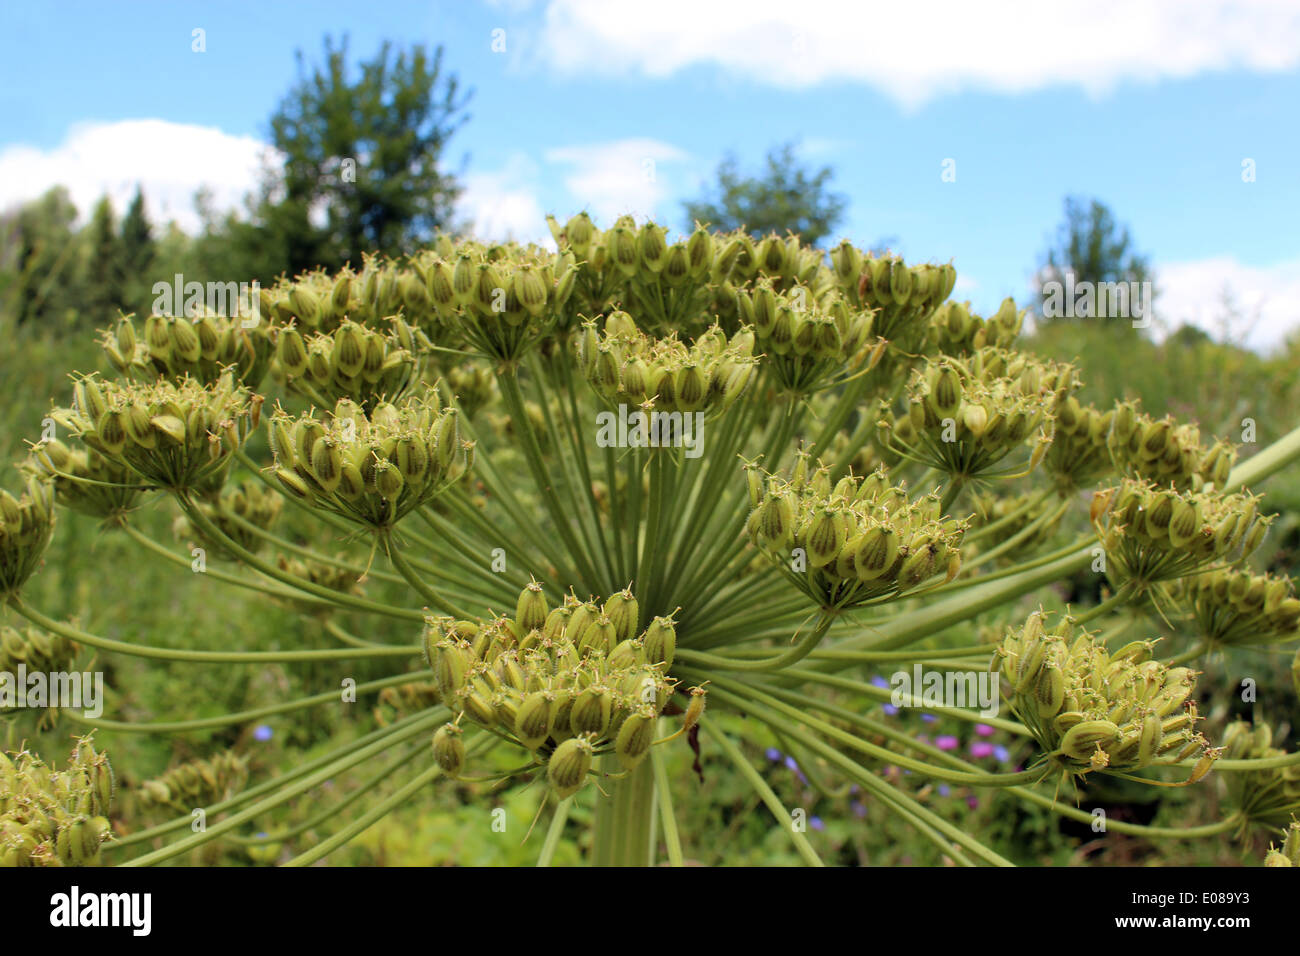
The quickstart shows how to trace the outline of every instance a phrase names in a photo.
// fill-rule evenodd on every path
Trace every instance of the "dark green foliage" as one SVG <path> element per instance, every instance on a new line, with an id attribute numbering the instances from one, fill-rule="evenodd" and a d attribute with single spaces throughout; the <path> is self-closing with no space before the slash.
<path id="1" fill-rule="evenodd" d="M 807 244 L 814 245 L 829 235 L 842 218 L 847 202 L 843 196 L 827 191 L 833 172 L 828 166 L 813 172 L 800 166 L 794 156 L 794 143 L 787 143 L 768 152 L 765 172 L 759 177 L 742 177 L 735 157 L 729 157 L 718 167 L 716 188 L 699 200 L 685 203 L 686 229 L 692 229 L 697 221 L 722 231 L 744 228 L 757 238 L 773 232 L 784 235 L 787 230 L 797 232 Z"/>
<path id="2" fill-rule="evenodd" d="M 1075 287 L 1082 283 L 1144 282 L 1153 279 L 1147 257 L 1136 252 L 1128 228 L 1117 223 L 1110 209 L 1103 202 L 1068 196 L 1065 202 L 1065 218 L 1059 227 L 1055 242 L 1046 252 L 1041 263 L 1037 279 L 1039 290 L 1048 282 L 1065 282 L 1066 274 L 1072 273 Z M 1132 329 L 1132 324 L 1116 322 L 1112 326 Z"/>
<path id="3" fill-rule="evenodd" d="M 158 256 L 157 244 L 148 218 L 142 191 L 138 187 L 122 221 L 120 232 L 121 261 L 123 270 L 123 291 L 127 309 L 131 311 L 142 311 L 147 308 L 153 268 Z"/>
<path id="4" fill-rule="evenodd" d="M 6 276 L 3 292 L 6 302 L 6 310 L 11 312 L 19 325 L 34 323 L 45 325 L 68 322 L 77 306 L 75 283 L 77 268 L 77 242 L 73 227 L 78 212 L 64 187 L 54 187 L 38 200 L 25 204 L 9 217 L 3 226 L 5 254 L 0 264 Z"/>
<path id="5" fill-rule="evenodd" d="M 323 65 L 310 66 L 299 52 L 299 76 L 270 119 L 271 143 L 284 158 L 282 166 L 267 171 L 251 222 L 230 217 L 214 231 L 227 234 L 233 260 L 223 274 L 256 277 L 265 282 L 282 271 L 292 274 L 318 266 L 334 270 L 349 261 L 359 265 L 363 253 L 402 254 L 449 223 L 459 184 L 439 166 L 449 139 L 468 117 L 464 111 L 469 98 L 454 75 L 444 72 L 442 50 L 416 45 L 396 53 L 387 42 L 355 71 L 349 67 L 347 39 L 337 46 L 327 38 Z"/>
<path id="6" fill-rule="evenodd" d="M 122 243 L 116 231 L 115 219 L 110 200 L 105 195 L 96 205 L 90 223 L 84 232 L 83 275 L 79 318 L 95 327 L 101 327 L 113 319 L 125 304 L 124 288 L 126 275 Z"/>

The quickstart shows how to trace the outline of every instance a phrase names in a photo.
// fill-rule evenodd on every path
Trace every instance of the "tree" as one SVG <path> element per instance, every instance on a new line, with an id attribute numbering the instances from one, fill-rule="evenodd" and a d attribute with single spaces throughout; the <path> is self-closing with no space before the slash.
<path id="1" fill-rule="evenodd" d="M 10 236 L 3 245 L 13 250 L 3 265 L 12 278 L 5 285 L 13 291 L 6 311 L 11 312 L 19 325 L 35 321 L 40 324 L 67 319 L 77 304 L 76 267 L 77 238 L 73 228 L 78 213 L 65 187 L 54 187 L 38 199 L 22 205 L 12 217 L 6 231 Z"/>
<path id="2" fill-rule="evenodd" d="M 145 207 L 142 192 L 139 185 L 120 226 L 121 259 L 123 272 L 123 297 L 130 309 L 137 310 L 143 309 L 143 299 L 152 286 L 150 271 L 157 258 L 157 248 Z"/>
<path id="3" fill-rule="evenodd" d="M 1043 302 L 1051 289 L 1064 287 L 1099 290 L 1111 283 L 1143 283 L 1152 280 L 1148 259 L 1136 252 L 1128 228 L 1118 224 L 1109 208 L 1098 200 L 1068 197 L 1065 201 L 1065 219 L 1059 228 L 1056 242 L 1046 252 L 1037 275 L 1038 301 Z M 1098 296 L 1095 301 L 1098 311 L 1093 314 L 1099 318 L 1134 317 L 1115 311 L 1115 296 Z M 1062 317 L 1059 311 L 1049 308 L 1037 310 L 1048 320 Z M 1132 323 L 1121 323 L 1127 328 L 1133 328 Z"/>
<path id="4" fill-rule="evenodd" d="M 420 44 L 396 54 L 386 42 L 372 60 L 362 63 L 355 79 L 348 68 L 347 38 L 337 47 L 327 37 L 324 64 L 308 70 L 302 52 L 298 52 L 299 78 L 271 117 L 271 142 L 283 157 L 283 165 L 266 178 L 255 225 L 263 233 L 259 238 L 237 229 L 234 238 L 254 245 L 263 257 L 268 253 L 290 273 L 319 265 L 334 269 L 349 260 L 358 264 L 364 252 L 394 255 L 410 250 L 449 222 L 459 187 L 454 177 L 439 168 L 443 152 L 452 134 L 469 118 L 464 112 L 471 94 L 462 92 L 456 76 L 443 74 L 441 46 L 431 53 Z"/>
<path id="5" fill-rule="evenodd" d="M 769 151 L 766 158 L 766 172 L 760 177 L 742 177 L 735 156 L 728 156 L 718 167 L 716 188 L 711 195 L 684 204 L 688 231 L 696 221 L 709 224 L 719 230 L 745 229 L 757 237 L 773 232 L 784 233 L 787 229 L 797 232 L 806 243 L 815 244 L 830 233 L 841 219 L 847 203 L 845 197 L 826 191 L 833 172 L 829 166 L 812 173 L 799 165 L 794 154 L 794 143 L 787 143 Z"/>
<path id="6" fill-rule="evenodd" d="M 96 326 L 107 324 L 125 304 L 124 287 L 125 274 L 122 244 L 117 233 L 115 218 L 110 200 L 104 195 L 96 205 L 91 220 L 84 233 L 83 289 L 78 311 L 79 317 Z"/>

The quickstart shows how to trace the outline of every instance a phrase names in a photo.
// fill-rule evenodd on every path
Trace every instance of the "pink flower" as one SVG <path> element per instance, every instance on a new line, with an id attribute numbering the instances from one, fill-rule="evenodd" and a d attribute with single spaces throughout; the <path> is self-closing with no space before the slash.
<path id="1" fill-rule="evenodd" d="M 973 757 L 980 758 L 986 758 L 993 755 L 994 751 L 994 745 L 987 741 L 976 741 L 971 744 L 970 749 L 970 753 Z"/>
<path id="2" fill-rule="evenodd" d="M 957 749 L 959 745 L 957 737 L 950 735 L 940 735 L 935 740 L 935 746 L 941 750 L 948 751 Z"/>
<path id="3" fill-rule="evenodd" d="M 978 735 L 982 737 L 988 737 L 994 733 L 994 728 L 988 725 L 980 723 L 976 725 L 975 730 Z"/>

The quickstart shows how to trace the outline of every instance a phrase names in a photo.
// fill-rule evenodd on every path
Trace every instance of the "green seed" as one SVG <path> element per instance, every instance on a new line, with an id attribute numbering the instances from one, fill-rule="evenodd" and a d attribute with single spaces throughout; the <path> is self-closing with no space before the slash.
<path id="1" fill-rule="evenodd" d="M 547 771 L 550 784 L 560 798 L 565 799 L 576 794 L 585 784 L 593 761 L 593 748 L 591 742 L 585 738 L 575 737 L 560 743 L 550 757 Z"/>

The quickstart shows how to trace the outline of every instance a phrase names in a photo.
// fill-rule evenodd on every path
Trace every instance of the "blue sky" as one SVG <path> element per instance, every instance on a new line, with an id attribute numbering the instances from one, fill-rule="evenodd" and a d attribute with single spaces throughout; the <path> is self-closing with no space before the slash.
<path id="1" fill-rule="evenodd" d="M 204 182 L 219 205 L 232 205 L 253 183 L 270 113 L 295 78 L 294 50 L 318 58 L 324 34 L 350 34 L 353 60 L 369 57 L 384 39 L 445 45 L 446 66 L 474 91 L 470 121 L 453 140 L 447 164 L 465 170 L 464 214 L 484 235 L 541 238 L 547 211 L 563 217 L 585 206 L 602 219 L 624 209 L 681 227 L 681 201 L 696 196 L 728 151 L 755 171 L 770 146 L 795 139 L 806 162 L 835 168 L 834 187 L 850 200 L 840 232 L 864 246 L 886 237 L 908 258 L 954 261 L 962 277 L 957 294 L 986 311 L 1007 294 L 1025 301 L 1033 268 L 1059 220 L 1066 194 L 1096 196 L 1109 204 L 1158 266 L 1158 319 L 1214 325 L 1225 286 L 1255 323 L 1251 343 L 1267 346 L 1300 321 L 1300 4 L 1129 2 L 965 4 L 784 3 L 614 2 L 236 2 L 10 3 L 0 14 L 0 204 L 11 205 L 64 181 L 83 207 L 105 190 L 121 204 L 141 180 L 155 212 L 193 228 L 190 196 Z M 943 182 L 944 160 L 954 160 L 955 182 Z M 202 29 L 204 52 L 194 52 L 193 30 Z M 1243 181 L 1244 161 L 1253 163 L 1254 181 Z"/>

